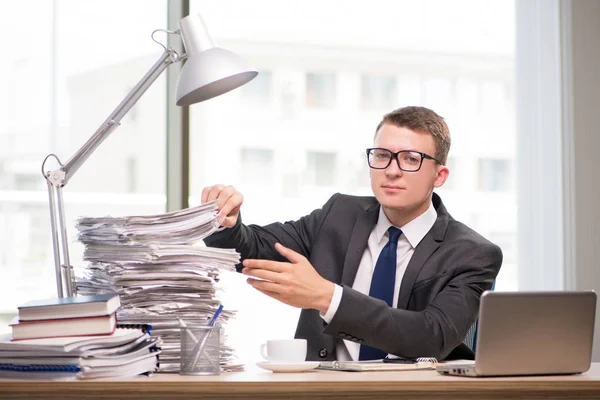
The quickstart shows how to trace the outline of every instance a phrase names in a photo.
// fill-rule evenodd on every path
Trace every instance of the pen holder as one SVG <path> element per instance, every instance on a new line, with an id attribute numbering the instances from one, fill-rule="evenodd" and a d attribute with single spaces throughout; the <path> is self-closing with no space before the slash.
<path id="1" fill-rule="evenodd" d="M 180 375 L 220 375 L 220 342 L 221 326 L 217 324 L 213 326 L 200 325 L 181 327 Z"/>

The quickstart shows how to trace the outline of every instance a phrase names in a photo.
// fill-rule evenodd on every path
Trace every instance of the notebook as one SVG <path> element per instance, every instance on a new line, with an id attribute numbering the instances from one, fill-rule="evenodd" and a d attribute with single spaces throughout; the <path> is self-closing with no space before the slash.
<path id="1" fill-rule="evenodd" d="M 35 365 L 21 366 L 0 364 L 0 378 L 5 379 L 60 380 L 85 380 L 105 378 L 123 378 L 132 377 L 143 374 L 148 375 L 157 371 L 159 363 L 157 354 L 149 352 L 145 357 L 140 357 L 121 365 L 113 365 L 105 367 L 93 367 L 73 365 Z"/>
<path id="2" fill-rule="evenodd" d="M 591 362 L 596 304 L 596 294 L 592 291 L 520 292 L 509 292 L 485 291 L 481 298 L 478 325 L 476 361 L 463 364 L 458 363 L 438 364 L 436 369 L 440 374 L 470 376 L 501 376 L 571 374 L 583 373 L 590 368 Z"/>
<path id="3" fill-rule="evenodd" d="M 148 335 L 149 327 L 137 325 L 119 325 L 113 335 L 89 338 L 79 337 L 23 340 L 16 342 L 7 341 L 6 337 L 0 338 L 0 378 L 74 380 L 116 377 L 126 377 L 152 373 L 158 370 L 161 338 Z"/>
<path id="4" fill-rule="evenodd" d="M 434 358 L 427 357 L 412 359 L 408 359 L 390 355 L 388 355 L 385 359 L 356 361 L 337 361 L 321 362 L 318 368 L 322 369 L 342 371 L 360 372 L 365 371 L 388 371 L 413 370 L 434 369 L 438 361 Z"/>
<path id="5" fill-rule="evenodd" d="M 11 334 L 0 334 L 0 355 L 4 355 L 7 352 L 35 352 L 36 354 L 51 355 L 63 355 L 67 354 L 71 355 L 82 356 L 104 354 L 111 354 L 130 344 L 134 341 L 141 338 L 149 337 L 150 327 L 146 325 L 126 325 L 118 324 L 113 334 L 107 335 L 68 337 L 45 338 L 39 339 L 30 339 L 15 341 L 11 341 Z"/>

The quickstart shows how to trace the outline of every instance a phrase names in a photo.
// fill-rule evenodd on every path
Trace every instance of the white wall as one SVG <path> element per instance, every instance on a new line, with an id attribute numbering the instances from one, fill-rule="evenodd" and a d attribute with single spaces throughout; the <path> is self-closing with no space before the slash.
<path id="1" fill-rule="evenodd" d="M 567 244 L 567 289 L 592 289 L 600 293 L 600 271 L 598 251 L 600 247 L 600 185 L 598 181 L 598 159 L 600 147 L 600 127 L 598 123 L 600 108 L 600 0 L 563 0 L 562 9 L 563 35 L 566 39 L 563 48 L 565 57 L 564 74 L 565 90 L 570 82 L 571 90 L 564 93 L 565 105 L 565 148 L 572 148 L 572 159 L 564 166 L 567 178 L 571 177 L 569 196 L 565 202 L 571 205 L 565 216 L 567 232 L 571 232 Z M 593 361 L 600 361 L 600 307 L 597 308 Z"/>

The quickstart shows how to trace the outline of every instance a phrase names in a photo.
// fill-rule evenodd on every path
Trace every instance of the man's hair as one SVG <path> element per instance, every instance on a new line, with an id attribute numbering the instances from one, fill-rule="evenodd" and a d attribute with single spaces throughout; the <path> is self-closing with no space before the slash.
<path id="1" fill-rule="evenodd" d="M 384 115 L 375 132 L 375 139 L 382 125 L 386 123 L 398 127 L 408 128 L 413 131 L 420 133 L 430 134 L 433 138 L 436 150 L 435 158 L 443 164 L 446 164 L 451 142 L 449 129 L 443 118 L 433 111 L 425 107 L 407 106 L 393 111 Z"/>

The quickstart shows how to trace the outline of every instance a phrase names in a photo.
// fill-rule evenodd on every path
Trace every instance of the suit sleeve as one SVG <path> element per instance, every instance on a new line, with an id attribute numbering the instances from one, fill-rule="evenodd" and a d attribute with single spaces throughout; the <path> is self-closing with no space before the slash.
<path id="1" fill-rule="evenodd" d="M 447 283 L 440 277 L 439 290 L 434 288 L 436 281 L 427 287 L 413 289 L 413 293 L 419 290 L 437 292 L 430 302 L 420 311 L 414 311 L 389 307 L 384 301 L 370 297 L 345 286 L 339 308 L 330 323 L 325 328 L 324 333 L 341 338 L 374 346 L 392 354 L 410 358 L 430 356 L 442 360 L 463 341 L 469 328 L 473 324 L 478 313 L 480 295 L 485 291 L 490 289 L 499 270 L 502 260 L 502 253 L 499 247 L 489 242 L 479 247 L 466 250 L 461 262 Z"/>
<path id="2" fill-rule="evenodd" d="M 286 261 L 273 246 L 278 242 L 308 258 L 310 257 L 310 251 L 323 221 L 329 212 L 339 194 L 334 194 L 323 207 L 312 212 L 296 221 L 290 221 L 283 223 L 276 222 L 265 226 L 251 225 L 246 225 L 242 223 L 241 213 L 235 226 L 229 229 L 214 233 L 203 240 L 207 246 L 223 248 L 235 248 L 241 255 L 242 260 L 247 258 L 258 259 L 266 259 L 280 261 Z"/>

